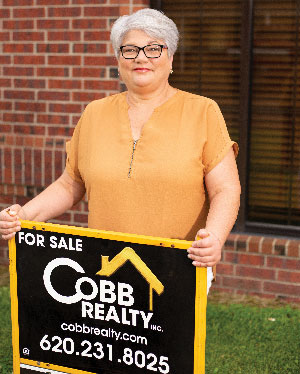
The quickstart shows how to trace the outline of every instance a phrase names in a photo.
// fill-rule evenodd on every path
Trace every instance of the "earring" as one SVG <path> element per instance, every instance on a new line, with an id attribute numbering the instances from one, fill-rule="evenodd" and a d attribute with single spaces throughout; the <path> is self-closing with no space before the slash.
<path id="1" fill-rule="evenodd" d="M 170 71 L 170 74 L 174 73 L 173 72 L 172 68 Z"/>

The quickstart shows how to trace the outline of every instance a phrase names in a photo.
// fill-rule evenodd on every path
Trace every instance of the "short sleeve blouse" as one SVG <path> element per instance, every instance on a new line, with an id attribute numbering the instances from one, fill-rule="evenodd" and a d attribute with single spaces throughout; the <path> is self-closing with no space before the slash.
<path id="1" fill-rule="evenodd" d="M 209 205 L 203 179 L 224 157 L 232 146 L 237 153 L 237 144 L 230 139 L 225 122 L 218 106 L 213 100 L 179 90 L 169 100 L 155 109 L 152 115 L 143 128 L 140 139 L 135 143 L 132 138 L 125 92 L 94 101 L 87 106 L 76 127 L 72 139 L 67 144 L 67 171 L 73 179 L 85 185 L 89 206 L 89 227 L 98 229 L 161 237 L 194 240 L 197 231 L 205 225 Z"/>

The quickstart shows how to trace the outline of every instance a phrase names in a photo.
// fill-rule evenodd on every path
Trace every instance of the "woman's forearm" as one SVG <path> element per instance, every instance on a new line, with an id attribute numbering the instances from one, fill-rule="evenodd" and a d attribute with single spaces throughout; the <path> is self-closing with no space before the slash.
<path id="1" fill-rule="evenodd" d="M 240 203 L 240 187 L 237 185 L 221 191 L 213 196 L 210 202 L 210 207 L 206 223 L 206 229 L 211 232 L 219 239 L 222 246 L 225 242 L 236 220 L 238 214 Z"/>

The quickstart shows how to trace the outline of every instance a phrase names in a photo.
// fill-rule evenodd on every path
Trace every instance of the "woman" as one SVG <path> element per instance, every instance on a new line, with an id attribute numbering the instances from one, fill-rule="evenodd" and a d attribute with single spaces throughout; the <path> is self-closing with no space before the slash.
<path id="1" fill-rule="evenodd" d="M 145 9 L 128 16 L 120 17 L 112 27 L 111 38 L 118 62 L 119 73 L 127 87 L 128 91 L 92 102 L 86 108 L 75 130 L 71 141 L 67 143 L 67 166 L 62 176 L 36 197 L 22 207 L 14 205 L 0 213 L 0 232 L 4 239 L 11 239 L 20 228 L 20 219 L 46 221 L 63 213 L 87 195 L 89 204 L 89 227 L 99 229 L 163 237 L 193 240 L 197 238 L 187 252 L 194 266 L 212 267 L 221 259 L 221 249 L 235 221 L 239 206 L 240 187 L 235 158 L 236 144 L 230 140 L 223 117 L 216 103 L 210 99 L 178 90 L 171 86 L 168 81 L 178 40 L 178 31 L 174 22 L 157 10 Z"/>

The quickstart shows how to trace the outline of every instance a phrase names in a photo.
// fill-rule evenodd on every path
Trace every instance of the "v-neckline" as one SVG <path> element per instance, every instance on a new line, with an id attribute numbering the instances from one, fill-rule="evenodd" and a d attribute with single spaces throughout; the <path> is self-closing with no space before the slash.
<path id="1" fill-rule="evenodd" d="M 129 115 L 129 104 L 127 100 L 127 92 L 129 91 L 122 92 L 123 102 L 123 108 L 126 113 L 125 117 L 126 119 L 127 124 L 127 128 L 128 128 L 131 141 L 136 143 L 142 138 L 144 130 L 147 124 L 153 120 L 153 116 L 163 108 L 168 105 L 172 103 L 173 101 L 181 91 L 181 90 L 177 89 L 177 91 L 169 98 L 163 103 L 155 108 L 148 119 L 144 124 L 141 130 L 141 132 L 139 138 L 135 139 L 132 132 L 131 123 Z"/>

